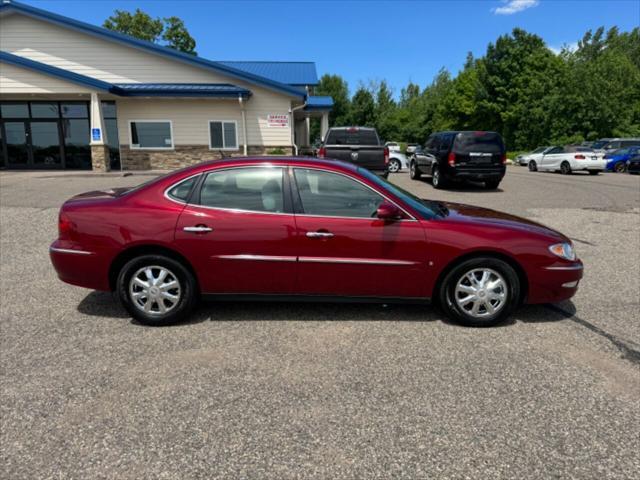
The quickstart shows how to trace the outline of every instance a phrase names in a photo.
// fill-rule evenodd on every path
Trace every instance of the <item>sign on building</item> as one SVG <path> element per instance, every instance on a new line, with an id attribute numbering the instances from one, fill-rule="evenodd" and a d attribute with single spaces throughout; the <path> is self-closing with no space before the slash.
<path id="1" fill-rule="evenodd" d="M 289 127 L 289 114 L 268 114 L 268 127 Z"/>

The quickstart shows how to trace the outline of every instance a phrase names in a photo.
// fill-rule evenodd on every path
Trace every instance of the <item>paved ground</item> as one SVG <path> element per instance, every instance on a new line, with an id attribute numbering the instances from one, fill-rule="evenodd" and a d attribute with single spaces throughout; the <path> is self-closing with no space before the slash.
<path id="1" fill-rule="evenodd" d="M 640 177 L 616 174 L 564 177 L 511 167 L 500 191 L 490 193 L 476 187 L 445 192 L 436 191 L 426 182 L 411 182 L 406 174 L 394 175 L 392 180 L 422 196 L 473 203 L 525 215 L 562 230 L 573 238 L 586 266 L 586 275 L 574 301 L 555 306 L 524 307 L 507 326 L 483 330 L 461 328 L 444 321 L 438 311 L 420 306 L 243 304 L 204 305 L 190 324 L 156 330 L 132 323 L 110 295 L 71 287 L 58 282 L 48 260 L 47 247 L 56 234 L 56 212 L 62 200 L 75 192 L 143 182 L 143 177 L 1 172 L 0 177 L 0 428 L 0 478 L 281 478 L 637 478 L 640 474 L 640 296 Z"/>

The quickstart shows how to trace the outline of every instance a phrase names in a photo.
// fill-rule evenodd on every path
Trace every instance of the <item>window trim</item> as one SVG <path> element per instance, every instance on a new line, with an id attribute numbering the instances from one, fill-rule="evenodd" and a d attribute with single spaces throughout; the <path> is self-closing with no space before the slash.
<path id="1" fill-rule="evenodd" d="M 197 179 L 195 183 L 192 187 L 190 191 L 186 201 L 183 201 L 177 198 L 171 196 L 169 193 L 172 189 L 189 180 L 202 174 L 202 172 L 198 172 L 198 173 L 191 175 L 180 180 L 174 183 L 164 190 L 164 197 L 173 202 L 177 203 L 181 205 L 186 205 L 190 202 L 196 191 L 199 187 L 200 179 Z"/>
<path id="2" fill-rule="evenodd" d="M 410 218 L 398 219 L 393 222 L 415 222 L 419 221 L 405 208 L 399 205 L 397 201 L 391 199 L 385 194 L 379 191 L 366 183 L 355 177 L 341 172 L 310 166 L 290 166 L 292 181 L 291 187 L 298 201 L 293 203 L 299 203 L 299 208 L 304 208 L 295 176 L 295 169 L 315 170 L 327 173 L 341 175 L 362 185 L 380 196 L 406 214 Z M 376 217 L 364 217 L 342 216 L 308 214 L 303 212 L 294 211 L 296 216 L 317 218 L 340 219 L 354 219 L 370 221 L 380 220 Z"/>
<path id="3" fill-rule="evenodd" d="M 130 149 L 135 150 L 175 150 L 173 127 L 172 121 L 167 119 L 132 119 L 128 121 L 129 147 Z M 133 142 L 132 127 L 132 123 L 164 123 L 169 123 L 171 139 L 171 146 L 163 147 L 146 147 L 134 146 Z"/>
<path id="4" fill-rule="evenodd" d="M 188 204 L 195 207 L 226 212 L 245 213 L 272 215 L 286 215 L 291 216 L 295 214 L 291 209 L 287 207 L 287 188 L 288 190 L 286 174 L 288 165 L 275 165 L 253 164 L 249 165 L 232 166 L 221 168 L 215 168 L 203 171 L 201 181 L 196 186 L 196 190 L 191 195 Z M 231 170 L 247 169 L 248 168 L 263 168 L 280 169 L 282 176 L 282 185 L 283 207 L 285 211 L 281 212 L 271 212 L 259 210 L 249 210 L 237 208 L 217 207 L 205 205 L 201 204 L 201 192 L 208 175 L 215 173 Z"/>
<path id="5" fill-rule="evenodd" d="M 237 120 L 231 120 L 213 119 L 208 121 L 208 138 L 209 150 L 220 151 L 239 151 L 240 147 L 238 135 L 238 129 Z M 211 128 L 211 123 L 222 123 L 222 137 L 223 145 L 225 145 L 224 130 L 224 123 L 233 123 L 234 125 L 235 140 L 236 146 L 234 147 L 212 147 Z"/>

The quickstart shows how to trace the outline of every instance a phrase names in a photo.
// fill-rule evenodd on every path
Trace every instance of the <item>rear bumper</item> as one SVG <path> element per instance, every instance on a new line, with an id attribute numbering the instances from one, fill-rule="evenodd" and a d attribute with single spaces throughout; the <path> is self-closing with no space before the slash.
<path id="1" fill-rule="evenodd" d="M 108 275 L 110 262 L 104 255 L 97 252 L 82 249 L 75 245 L 69 242 L 63 242 L 57 240 L 49 247 L 50 258 L 60 280 L 73 285 L 98 290 L 102 290 L 106 291 L 110 290 Z"/>
<path id="2" fill-rule="evenodd" d="M 569 299 L 574 296 L 578 289 L 579 283 L 583 275 L 583 263 L 579 260 L 575 262 L 557 262 L 551 265 L 542 267 L 537 267 L 533 271 L 529 271 L 529 289 L 527 303 L 533 304 L 540 303 L 554 303 Z"/>
<path id="3" fill-rule="evenodd" d="M 591 170 L 604 171 L 606 167 L 607 162 L 603 159 L 604 160 L 575 160 L 571 162 L 571 166 L 572 170 L 576 171 L 585 170 Z"/>
<path id="4" fill-rule="evenodd" d="M 461 168 L 448 167 L 445 172 L 443 172 L 446 179 L 452 181 L 472 180 L 481 181 L 490 180 L 499 181 L 504 177 L 506 170 L 504 167 L 500 169 L 490 169 L 485 170 L 481 169 Z"/>

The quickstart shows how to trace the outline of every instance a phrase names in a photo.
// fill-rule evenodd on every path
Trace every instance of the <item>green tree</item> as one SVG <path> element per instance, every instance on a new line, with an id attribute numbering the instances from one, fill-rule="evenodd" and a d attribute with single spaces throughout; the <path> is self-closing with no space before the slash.
<path id="1" fill-rule="evenodd" d="M 179 51 L 191 54 L 196 55 L 195 48 L 196 42 L 190 35 L 182 20 L 174 16 L 162 19 L 158 18 L 153 18 L 148 14 L 137 8 L 134 13 L 117 9 L 103 24 L 105 28 L 147 41 L 161 44 Z"/>
<path id="2" fill-rule="evenodd" d="M 371 92 L 363 86 L 360 86 L 352 98 L 349 120 L 352 125 L 363 126 L 375 126 L 375 104 L 373 96 Z"/>
<path id="3" fill-rule="evenodd" d="M 330 126 L 345 126 L 348 122 L 350 104 L 348 86 L 347 82 L 340 75 L 334 75 L 326 74 L 322 76 L 314 90 L 314 95 L 324 95 L 331 96 L 333 100 L 333 107 L 329 117 Z"/>
<path id="4" fill-rule="evenodd" d="M 379 136 L 385 140 L 391 140 L 396 137 L 399 133 L 394 117 L 394 113 L 396 108 L 396 104 L 393 98 L 392 92 L 385 79 L 376 85 L 374 93 L 375 99 L 375 107 L 374 111 L 375 123 Z"/>

